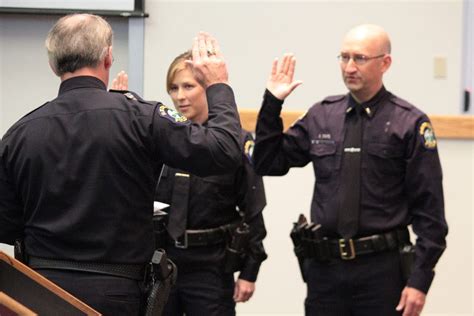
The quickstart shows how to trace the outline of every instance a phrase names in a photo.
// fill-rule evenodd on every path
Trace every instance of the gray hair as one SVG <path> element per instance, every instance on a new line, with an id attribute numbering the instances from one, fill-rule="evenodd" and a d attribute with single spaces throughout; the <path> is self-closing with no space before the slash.
<path id="1" fill-rule="evenodd" d="M 85 67 L 96 67 L 103 58 L 107 55 L 109 46 L 112 46 L 113 33 L 110 25 L 102 18 L 98 16 L 89 14 L 72 14 L 63 17 L 56 22 L 49 32 L 45 42 L 46 47 L 50 64 L 56 74 L 60 76 L 68 72 L 72 72 Z"/>

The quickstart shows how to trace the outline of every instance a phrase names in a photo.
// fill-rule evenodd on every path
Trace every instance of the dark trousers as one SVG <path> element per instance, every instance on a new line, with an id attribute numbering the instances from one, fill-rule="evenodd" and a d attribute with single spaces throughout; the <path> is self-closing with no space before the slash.
<path id="1" fill-rule="evenodd" d="M 181 316 L 185 314 L 187 316 L 235 316 L 235 302 L 233 301 L 234 285 L 234 281 L 233 274 L 223 273 L 221 267 L 215 266 L 210 266 L 194 271 L 183 271 L 178 269 L 178 275 L 177 282 L 172 289 L 163 314 L 167 316 Z"/>
<path id="2" fill-rule="evenodd" d="M 142 286 L 141 281 L 132 280 L 130 279 L 93 273 L 59 270 L 40 269 L 36 271 L 45 277 L 99 312 L 106 316 L 126 315 L 128 316 L 139 315 L 140 308 L 143 302 L 142 297 Z"/>
<path id="3" fill-rule="evenodd" d="M 305 315 L 310 316 L 381 316 L 402 315 L 395 310 L 398 304 L 404 285 L 401 272 L 400 260 L 398 250 L 365 255 L 347 261 L 333 258 L 329 263 L 321 263 L 311 259 L 306 260 L 307 292 L 307 297 L 305 301 Z"/>

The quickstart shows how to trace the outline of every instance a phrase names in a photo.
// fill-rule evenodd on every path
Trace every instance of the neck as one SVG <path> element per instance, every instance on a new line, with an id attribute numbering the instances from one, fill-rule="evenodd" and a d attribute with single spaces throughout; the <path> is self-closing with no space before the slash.
<path id="1" fill-rule="evenodd" d="M 102 81 L 107 87 L 108 85 L 108 74 L 101 70 L 96 68 L 85 67 L 80 69 L 79 69 L 74 72 L 70 72 L 66 73 L 61 76 L 60 75 L 61 82 L 62 82 L 68 79 L 81 76 L 90 76 L 95 77 Z"/>
<path id="2" fill-rule="evenodd" d="M 370 100 L 379 92 L 383 85 L 383 83 L 381 83 L 375 87 L 376 88 L 369 91 L 359 91 L 351 92 L 352 97 L 360 104 L 361 104 Z"/>

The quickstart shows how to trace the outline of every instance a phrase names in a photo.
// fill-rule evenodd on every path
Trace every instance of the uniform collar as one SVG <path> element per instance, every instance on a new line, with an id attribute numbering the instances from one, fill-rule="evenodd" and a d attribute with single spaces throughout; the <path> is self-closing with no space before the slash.
<path id="1" fill-rule="evenodd" d="M 91 76 L 76 76 L 78 77 L 73 77 L 62 82 L 60 85 L 58 96 L 71 90 L 85 88 L 98 88 L 96 89 L 106 90 L 105 84 L 99 79 L 95 77 Z"/>
<path id="2" fill-rule="evenodd" d="M 373 116 L 375 112 L 378 107 L 377 105 L 381 102 L 388 93 L 388 92 L 383 85 L 380 90 L 376 93 L 376 95 L 369 100 L 359 105 L 365 110 L 361 112 L 365 112 L 369 118 L 373 117 Z M 349 99 L 348 106 L 346 110 L 346 113 L 351 113 L 354 108 L 359 104 L 349 92 Z"/>

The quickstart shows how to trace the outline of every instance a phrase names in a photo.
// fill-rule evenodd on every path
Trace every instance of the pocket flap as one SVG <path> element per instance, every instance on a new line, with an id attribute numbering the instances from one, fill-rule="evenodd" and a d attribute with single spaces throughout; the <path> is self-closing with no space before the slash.
<path id="1" fill-rule="evenodd" d="M 311 151 L 309 152 L 313 155 L 320 157 L 324 156 L 333 155 L 336 153 L 336 143 L 334 142 L 315 142 L 311 147 Z"/>

